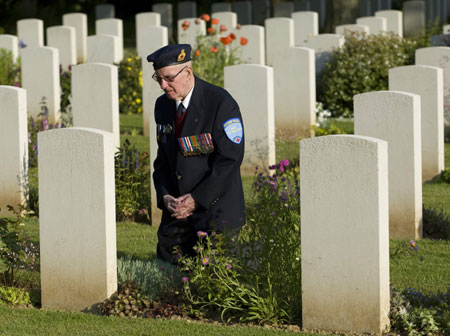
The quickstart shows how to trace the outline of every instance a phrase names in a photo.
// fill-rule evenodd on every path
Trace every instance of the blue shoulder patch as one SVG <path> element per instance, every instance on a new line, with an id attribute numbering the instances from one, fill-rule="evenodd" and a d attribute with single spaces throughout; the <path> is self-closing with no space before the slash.
<path id="1" fill-rule="evenodd" d="M 232 118 L 223 123 L 223 126 L 225 133 L 229 139 L 233 142 L 237 144 L 241 143 L 243 135 L 243 129 L 242 124 L 239 118 Z"/>

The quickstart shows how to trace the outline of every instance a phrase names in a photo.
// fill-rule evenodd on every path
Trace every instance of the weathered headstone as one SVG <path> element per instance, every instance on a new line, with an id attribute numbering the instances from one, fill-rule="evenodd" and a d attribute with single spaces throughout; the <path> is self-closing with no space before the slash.
<path id="1" fill-rule="evenodd" d="M 115 6 L 111 4 L 100 4 L 95 7 L 95 18 L 96 20 L 105 19 L 115 18 Z"/>
<path id="2" fill-rule="evenodd" d="M 184 19 L 187 18 L 195 18 L 198 16 L 197 13 L 197 7 L 196 2 L 190 1 L 182 1 L 178 3 L 178 20 Z"/>
<path id="3" fill-rule="evenodd" d="M 259 25 L 263 26 L 266 19 L 270 17 L 271 17 L 270 5 L 270 1 L 268 0 L 252 0 L 252 13 L 253 17 L 252 19 L 253 24 Z"/>
<path id="4" fill-rule="evenodd" d="M 373 138 L 349 135 L 335 135 L 302 140 L 300 144 L 301 237 L 302 281 L 302 328 L 358 333 L 380 334 L 389 327 L 390 294 L 389 289 L 388 178 L 388 147 L 385 141 Z"/>
<path id="5" fill-rule="evenodd" d="M 422 157 L 422 181 L 426 181 L 431 179 L 440 173 L 445 168 L 444 163 L 444 144 L 443 99 L 443 72 L 441 68 L 420 65 L 413 65 L 389 69 L 389 90 L 409 92 L 421 96 L 421 135 Z"/>
<path id="6" fill-rule="evenodd" d="M 344 43 L 344 37 L 340 35 L 332 34 L 319 34 L 307 38 L 305 42 L 300 45 L 315 50 L 316 67 L 316 76 L 321 72 L 325 65 L 330 59 L 330 55 L 333 50 L 342 47 Z"/>
<path id="7" fill-rule="evenodd" d="M 231 10 L 231 5 L 230 3 L 222 2 L 211 3 L 211 13 L 222 12 L 230 12 Z"/>
<path id="8" fill-rule="evenodd" d="M 59 64 L 66 70 L 73 65 L 77 64 L 76 41 L 75 28 L 68 26 L 56 26 L 47 28 L 47 45 L 54 48 L 58 49 L 59 55 Z"/>
<path id="9" fill-rule="evenodd" d="M 340 25 L 336 26 L 335 31 L 336 34 L 339 35 L 345 35 L 346 31 L 351 32 L 355 32 L 368 34 L 369 32 L 369 27 L 365 25 L 357 24 L 347 24 L 345 25 Z"/>
<path id="10" fill-rule="evenodd" d="M 63 15 L 63 25 L 70 26 L 75 28 L 76 41 L 77 57 L 77 63 L 85 63 L 87 59 L 87 15 L 83 13 L 71 13 Z"/>
<path id="11" fill-rule="evenodd" d="M 242 25 L 240 29 L 235 29 L 234 32 L 237 36 L 237 40 L 243 38 L 247 39 L 247 44 L 241 48 L 240 47 L 241 54 L 239 55 L 241 60 L 246 63 L 254 64 L 258 64 L 265 65 L 265 31 L 264 27 L 256 25 Z"/>
<path id="12" fill-rule="evenodd" d="M 312 128 L 316 122 L 315 106 L 316 102 L 315 63 L 315 55 L 314 50 L 306 48 L 296 47 L 290 47 L 275 55 L 273 64 L 274 78 L 275 118 L 275 123 L 277 138 L 291 138 L 296 139 L 300 137 L 310 137 L 313 133 Z"/>
<path id="13" fill-rule="evenodd" d="M 123 58 L 123 23 L 121 19 L 109 18 L 111 19 L 106 19 L 96 20 L 96 35 L 112 35 L 118 37 L 118 55 L 119 63 Z"/>
<path id="14" fill-rule="evenodd" d="M 386 18 L 382 17 L 376 17 L 373 16 L 369 17 L 357 18 L 356 23 L 361 25 L 365 25 L 369 27 L 369 34 L 379 34 L 387 31 L 387 22 Z"/>
<path id="15" fill-rule="evenodd" d="M 116 64 L 120 63 L 121 59 L 121 49 L 119 43 L 119 37 L 112 35 L 101 34 L 103 35 L 98 35 L 88 36 L 87 41 L 87 63 L 97 63 Z"/>
<path id="16" fill-rule="evenodd" d="M 273 60 L 276 54 L 290 47 L 294 46 L 294 23 L 293 19 L 289 18 L 271 18 L 265 20 L 266 46 L 266 64 L 270 66 L 273 64 Z"/>
<path id="17" fill-rule="evenodd" d="M 294 2 L 290 1 L 283 1 L 285 2 L 280 2 L 274 3 L 273 7 L 274 9 L 273 17 L 285 17 L 290 18 L 292 14 L 294 11 Z"/>
<path id="18" fill-rule="evenodd" d="M 147 41 L 145 44 L 141 45 L 140 54 L 139 56 L 146 60 L 146 57 L 153 52 L 162 47 L 167 45 L 169 40 L 168 35 L 168 31 L 167 27 L 161 26 L 152 26 L 148 27 L 146 37 L 147 35 Z"/>
<path id="19" fill-rule="evenodd" d="M 173 36 L 173 11 L 172 4 L 166 3 L 157 3 L 152 6 L 152 11 L 160 14 L 161 20 L 161 25 L 162 25 L 168 28 L 168 32 L 169 36 Z"/>
<path id="20" fill-rule="evenodd" d="M 237 22 L 242 25 L 247 25 L 252 24 L 252 5 L 251 1 L 234 1 L 232 5 L 232 11 L 236 13 L 237 15 Z"/>
<path id="21" fill-rule="evenodd" d="M 27 201 L 28 189 L 28 151 L 27 118 L 26 90 L 18 87 L 0 85 L 0 156 L 2 159 L 0 161 L 0 216 L 15 216 L 8 211 L 7 205 L 11 205 L 17 210 L 19 210 L 18 205 L 25 205 Z"/>
<path id="22" fill-rule="evenodd" d="M 40 272 L 43 308 L 79 311 L 88 309 L 108 298 L 117 290 L 115 199 L 114 160 L 114 150 L 112 134 L 95 129 L 67 128 L 42 132 L 38 133 L 39 151 L 39 207 L 40 237 Z"/>
<path id="23" fill-rule="evenodd" d="M 444 136 L 446 141 L 450 141 L 450 47 L 431 47 L 427 48 L 421 48 L 416 50 L 415 55 L 415 65 L 427 65 L 432 66 L 439 67 L 443 70 L 444 110 Z"/>
<path id="24" fill-rule="evenodd" d="M 194 18 L 186 18 L 178 21 L 178 43 L 186 43 L 191 45 L 194 50 L 197 44 L 197 36 L 202 35 L 206 35 L 206 26 L 205 21 Z M 183 28 L 186 23 L 188 22 L 187 29 Z"/>
<path id="25" fill-rule="evenodd" d="M 239 65 L 229 66 L 224 68 L 224 84 L 225 88 L 236 100 L 239 105 L 243 120 L 245 141 L 245 153 L 243 162 L 241 166 L 241 173 L 244 175 L 253 175 L 255 166 L 266 168 L 270 164 L 275 164 L 275 135 L 274 112 L 274 98 L 273 69 L 269 66 L 250 64 L 241 64 Z M 255 100 L 254 97 L 260 97 Z"/>
<path id="26" fill-rule="evenodd" d="M 72 70 L 72 105 L 73 127 L 86 127 L 99 129 L 113 134 L 114 148 L 120 147 L 119 110 L 118 87 L 118 70 L 117 66 L 107 64 L 90 63 L 74 66 Z"/>
<path id="27" fill-rule="evenodd" d="M 319 33 L 318 20 L 318 13 L 309 11 L 301 11 L 292 13 L 292 18 L 294 21 L 294 37 L 296 46 L 300 45 L 309 36 L 316 35 Z"/>
<path id="28" fill-rule="evenodd" d="M 56 48 L 48 47 L 40 47 L 30 48 L 28 47 L 21 50 L 21 65 L 22 87 L 27 90 L 27 108 L 30 116 L 36 119 L 42 111 L 42 105 L 45 101 L 45 105 L 48 110 L 48 123 L 53 124 L 60 122 L 60 87 L 59 64 L 59 53 Z"/>
<path id="29" fill-rule="evenodd" d="M 13 61 L 17 61 L 18 55 L 19 55 L 18 48 L 18 40 L 17 36 L 6 34 L 0 34 L 0 49 L 5 49 L 11 52 L 12 54 Z"/>
<path id="30" fill-rule="evenodd" d="M 44 47 L 43 21 L 39 19 L 23 19 L 17 21 L 17 35 L 20 43 L 24 43 L 28 47 Z"/>
<path id="31" fill-rule="evenodd" d="M 135 15 L 136 21 L 136 48 L 138 56 L 143 57 L 147 53 L 143 50 L 147 49 L 146 45 L 152 42 L 152 36 L 150 31 L 153 27 L 157 26 L 161 26 L 161 14 L 154 12 L 146 12 L 144 13 L 139 13 Z"/>
<path id="32" fill-rule="evenodd" d="M 388 154 L 389 178 L 389 227 L 390 237 L 400 239 L 417 239 L 422 237 L 422 188 L 421 159 L 421 129 L 420 96 L 404 92 L 394 91 L 381 91 L 364 93 L 354 96 L 354 126 L 356 135 L 369 136 L 387 141 L 389 148 Z"/>
<path id="33" fill-rule="evenodd" d="M 237 14 L 233 12 L 216 12 L 214 13 L 213 13 L 212 17 L 218 19 L 219 21 L 219 25 L 213 25 L 217 31 L 221 25 L 223 25 L 229 30 L 235 28 L 237 24 Z M 228 34 L 228 30 L 227 32 L 224 34 Z"/>
<path id="34" fill-rule="evenodd" d="M 162 95 L 163 92 L 157 82 L 153 80 L 152 76 L 154 72 L 153 65 L 143 58 L 142 62 L 143 80 L 143 104 L 144 126 L 144 135 L 149 136 L 150 147 L 150 162 L 154 162 L 156 158 L 158 145 L 157 146 L 156 124 L 154 114 L 155 103 L 158 97 Z M 151 217 L 152 225 L 158 225 L 161 221 L 162 212 L 157 206 L 156 190 L 153 186 L 150 186 L 151 194 Z M 152 175 L 154 170 L 153 165 L 150 165 L 150 174 Z M 150 184 L 154 184 L 152 180 Z"/>
<path id="35" fill-rule="evenodd" d="M 405 1 L 403 4 L 404 30 L 403 28 L 404 36 L 407 37 L 417 35 L 422 33 L 425 27 L 425 2 L 420 0 L 416 0 L 412 1 Z"/>
<path id="36" fill-rule="evenodd" d="M 403 37 L 403 14 L 401 11 L 393 10 L 385 10 L 381 11 L 377 11 L 375 14 L 376 17 L 384 17 L 386 20 L 387 24 L 386 29 L 387 27 L 387 31 L 390 31 L 401 37 Z"/>

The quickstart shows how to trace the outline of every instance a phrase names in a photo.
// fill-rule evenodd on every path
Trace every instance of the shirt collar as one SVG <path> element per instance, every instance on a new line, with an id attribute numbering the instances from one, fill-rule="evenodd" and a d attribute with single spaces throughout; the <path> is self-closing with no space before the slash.
<path id="1" fill-rule="evenodd" d="M 182 100 L 177 100 L 176 102 L 176 106 L 177 110 L 179 106 L 182 102 L 183 104 L 184 109 L 187 109 L 189 105 L 191 98 L 193 92 L 194 86 L 192 88 L 185 98 L 181 101 Z"/>

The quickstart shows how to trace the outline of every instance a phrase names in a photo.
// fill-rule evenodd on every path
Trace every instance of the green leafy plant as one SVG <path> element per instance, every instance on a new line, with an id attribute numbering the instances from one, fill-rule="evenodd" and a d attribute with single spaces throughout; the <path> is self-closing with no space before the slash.
<path id="1" fill-rule="evenodd" d="M 196 49 L 192 51 L 192 56 L 194 73 L 204 80 L 221 87 L 224 87 L 224 67 L 242 63 L 240 58 L 241 52 L 241 48 L 244 48 L 248 41 L 245 37 L 238 39 L 234 33 L 226 33 L 230 27 L 220 24 L 218 19 L 212 18 L 207 14 L 203 14 L 196 20 L 194 24 L 200 24 L 202 19 L 208 25 L 207 29 L 208 35 L 205 36 L 201 35 L 197 36 Z M 184 31 L 191 29 L 189 21 L 184 21 L 181 27 Z"/>
<path id="2" fill-rule="evenodd" d="M 31 304 L 31 301 L 29 293 L 25 290 L 20 288 L 12 287 L 6 287 L 0 286 L 0 305 L 2 304 L 6 304 L 12 306 L 27 306 Z"/>
<path id="3" fill-rule="evenodd" d="M 388 89 L 388 69 L 414 63 L 414 53 L 418 43 L 413 40 L 403 39 L 392 33 L 373 35 L 368 35 L 355 32 L 348 32 L 345 36 L 345 43 L 343 47 L 334 51 L 329 62 L 319 76 L 318 83 L 319 88 L 318 93 L 319 100 L 323 103 L 325 108 L 332 112 L 333 117 L 353 117 L 353 96 L 361 93 Z"/>
<path id="4" fill-rule="evenodd" d="M 135 55 L 130 55 L 132 56 L 123 59 L 119 64 L 119 107 L 120 113 L 131 114 L 137 114 L 142 113 L 142 89 L 143 85 L 142 78 L 142 69 L 141 58 Z"/>
<path id="5" fill-rule="evenodd" d="M 442 178 L 444 181 L 445 182 L 450 184 L 450 167 L 446 167 L 446 168 L 442 174 Z"/>
<path id="6" fill-rule="evenodd" d="M 149 155 L 145 152 L 140 153 L 135 146 L 132 146 L 127 138 L 123 145 L 115 155 L 115 176 L 116 198 L 116 214 L 117 220 L 126 220 L 133 221 L 138 220 L 150 222 L 150 176 Z"/>
<path id="7" fill-rule="evenodd" d="M 425 238 L 450 240 L 450 219 L 448 215 L 441 211 L 435 209 L 431 209 L 423 208 L 423 233 Z"/>
<path id="8" fill-rule="evenodd" d="M 61 115 L 61 127 L 70 127 L 73 125 L 73 121 L 71 109 L 71 100 L 70 102 L 71 94 L 71 71 L 73 67 L 69 66 L 68 70 L 64 70 L 60 65 L 60 75 L 61 97 L 60 109 Z"/>
<path id="9" fill-rule="evenodd" d="M 8 50 L 4 49 L 0 49 L 0 85 L 20 86 L 20 64 L 14 61 L 12 52 Z"/>

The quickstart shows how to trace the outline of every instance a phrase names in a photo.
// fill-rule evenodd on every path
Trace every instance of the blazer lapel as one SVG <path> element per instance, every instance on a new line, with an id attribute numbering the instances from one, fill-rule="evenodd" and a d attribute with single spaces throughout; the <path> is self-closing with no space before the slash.
<path id="1" fill-rule="evenodd" d="M 199 133 L 199 128 L 201 125 L 201 117 L 203 112 L 204 105 L 203 100 L 203 96 L 201 86 L 201 81 L 195 76 L 195 84 L 189 105 L 187 111 L 186 119 L 185 119 L 183 127 L 181 134 L 182 137 L 194 135 Z"/>

